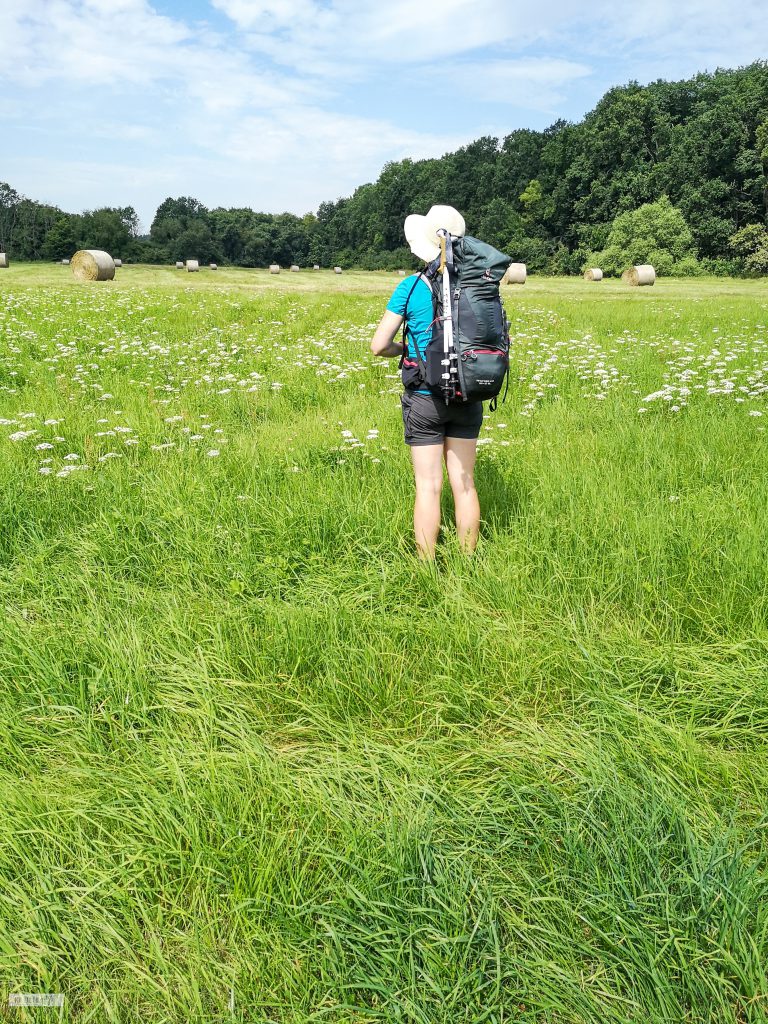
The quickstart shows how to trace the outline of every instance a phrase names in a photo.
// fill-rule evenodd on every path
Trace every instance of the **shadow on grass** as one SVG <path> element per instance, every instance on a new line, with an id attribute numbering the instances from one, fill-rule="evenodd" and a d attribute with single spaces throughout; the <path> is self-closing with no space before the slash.
<path id="1" fill-rule="evenodd" d="M 480 458 L 476 466 L 475 479 L 480 502 L 482 522 L 493 530 L 506 531 L 514 528 L 529 504 L 530 490 L 523 478 L 512 468 L 503 473 L 491 459 Z"/>

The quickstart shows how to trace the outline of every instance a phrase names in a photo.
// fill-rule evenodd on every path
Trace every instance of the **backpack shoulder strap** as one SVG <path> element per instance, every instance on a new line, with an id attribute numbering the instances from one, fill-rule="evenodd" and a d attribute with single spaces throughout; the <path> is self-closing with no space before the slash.
<path id="1" fill-rule="evenodd" d="M 403 330 L 402 334 L 403 342 L 403 352 L 400 358 L 398 366 L 401 370 L 408 351 L 408 337 L 409 333 L 407 325 L 407 317 L 408 305 L 415 289 L 419 282 L 422 278 L 432 292 L 431 285 L 427 277 L 421 272 L 419 272 L 409 292 L 404 306 L 403 319 Z M 417 345 L 414 339 L 414 347 L 418 363 L 421 369 L 423 361 Z"/>

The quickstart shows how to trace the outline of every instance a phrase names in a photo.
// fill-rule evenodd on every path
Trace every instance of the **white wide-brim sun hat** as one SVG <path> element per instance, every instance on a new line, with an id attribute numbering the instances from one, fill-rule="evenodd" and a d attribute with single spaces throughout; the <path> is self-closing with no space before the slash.
<path id="1" fill-rule="evenodd" d="M 462 237 L 465 233 L 465 220 L 455 208 L 445 205 L 433 205 L 426 215 L 412 214 L 406 217 L 404 224 L 404 233 L 410 249 L 418 257 L 427 262 L 434 260 L 441 252 L 437 232 L 441 229 L 456 237 Z"/>

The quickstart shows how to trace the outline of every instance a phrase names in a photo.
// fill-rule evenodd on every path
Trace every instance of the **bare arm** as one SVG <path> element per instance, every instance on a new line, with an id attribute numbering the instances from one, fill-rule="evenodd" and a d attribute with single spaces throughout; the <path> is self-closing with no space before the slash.
<path id="1" fill-rule="evenodd" d="M 390 310 L 386 310 L 378 326 L 370 343 L 371 352 L 375 355 L 387 358 L 399 357 L 403 351 L 403 345 L 399 342 L 395 342 L 394 339 L 403 322 L 403 317 L 394 313 Z"/>

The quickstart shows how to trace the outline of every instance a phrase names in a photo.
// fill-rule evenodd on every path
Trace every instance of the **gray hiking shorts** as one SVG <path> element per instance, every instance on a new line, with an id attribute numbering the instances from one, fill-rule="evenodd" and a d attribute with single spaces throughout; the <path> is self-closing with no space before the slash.
<path id="1" fill-rule="evenodd" d="M 477 439 L 483 420 L 482 401 L 446 405 L 443 399 L 431 394 L 425 394 L 410 390 L 404 390 L 401 399 L 402 411 L 405 434 L 405 443 L 410 446 L 435 445 L 444 443 L 445 438 Z"/>

